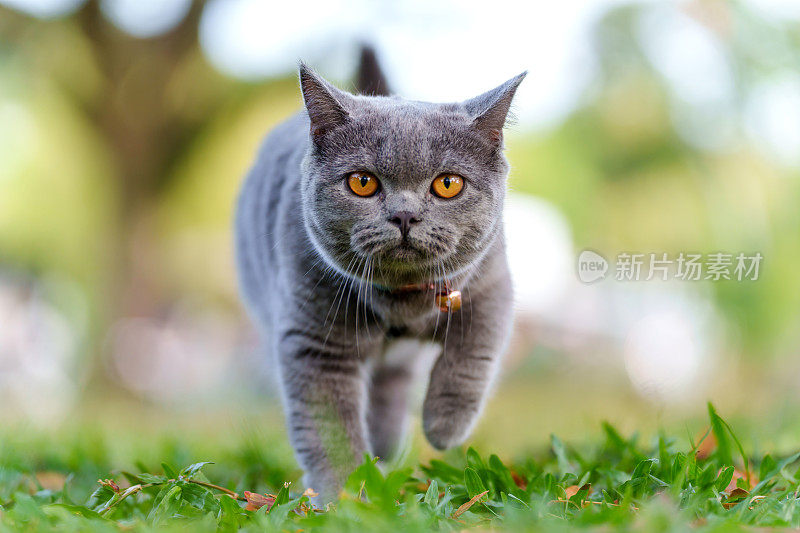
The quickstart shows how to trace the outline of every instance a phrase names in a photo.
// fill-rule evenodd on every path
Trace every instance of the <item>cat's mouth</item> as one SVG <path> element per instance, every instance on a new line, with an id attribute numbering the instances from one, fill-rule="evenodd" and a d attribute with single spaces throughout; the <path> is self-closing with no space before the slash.
<path id="1" fill-rule="evenodd" d="M 390 258 L 405 262 L 412 262 L 416 263 L 420 260 L 425 259 L 426 255 L 425 251 L 415 246 L 409 240 L 403 240 L 397 245 L 385 251 L 384 254 Z"/>
<path id="2" fill-rule="evenodd" d="M 403 270 L 418 268 L 426 265 L 434 258 L 429 250 L 410 239 L 385 241 L 377 243 L 373 241 L 366 246 L 358 246 L 360 252 L 366 256 L 374 257 L 379 259 L 381 265 L 389 268 Z"/>
<path id="3" fill-rule="evenodd" d="M 374 267 L 371 274 L 376 282 L 383 285 L 396 288 L 407 284 L 416 284 L 430 281 L 432 274 L 444 273 L 444 267 L 443 262 L 447 254 L 443 254 L 441 250 L 432 250 L 426 242 L 409 239 L 388 239 L 379 241 L 373 240 L 366 245 L 355 246 L 361 256 L 372 258 Z"/>

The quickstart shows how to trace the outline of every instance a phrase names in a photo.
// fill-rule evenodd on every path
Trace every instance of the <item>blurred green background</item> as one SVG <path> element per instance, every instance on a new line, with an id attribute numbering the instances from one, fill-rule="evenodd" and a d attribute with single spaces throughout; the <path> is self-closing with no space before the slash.
<path id="1" fill-rule="evenodd" d="M 548 433 L 579 439 L 599 432 L 599 421 L 608 420 L 628 431 L 690 426 L 711 398 L 722 413 L 748 428 L 744 436 L 757 447 L 792 449 L 800 436 L 800 209 L 800 9 L 790 1 L 578 2 L 535 7 L 500 1 L 487 15 L 477 2 L 314 2 L 281 7 L 254 0 L 166 1 L 0 0 L 0 421 L 7 427 L 30 427 L 46 436 L 84 430 L 112 436 L 130 432 L 155 440 L 195 434 L 199 442 L 228 442 L 262 429 L 285 451 L 281 413 L 270 370 L 238 302 L 232 250 L 232 209 L 237 189 L 265 132 L 302 106 L 294 68 L 301 57 L 344 88 L 350 88 L 360 43 L 373 43 L 392 84 L 401 95 L 438 101 L 468 98 L 528 68 L 507 139 L 511 173 L 508 227 L 512 267 L 519 284 L 516 331 L 504 373 L 474 441 L 504 453 L 545 446 Z M 611 260 L 619 253 L 760 252 L 764 257 L 758 281 L 656 281 L 580 283 L 575 274 L 577 254 L 588 247 Z M 414 428 L 420 453 L 432 453 Z"/>

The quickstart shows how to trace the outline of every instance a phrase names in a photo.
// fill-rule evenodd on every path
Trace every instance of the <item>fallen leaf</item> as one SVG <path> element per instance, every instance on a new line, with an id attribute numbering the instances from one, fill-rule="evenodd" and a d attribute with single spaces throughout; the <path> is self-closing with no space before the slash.
<path id="1" fill-rule="evenodd" d="M 735 498 L 741 498 L 745 497 L 750 494 L 749 493 L 749 492 L 743 489 L 739 488 L 736 488 L 727 496 L 732 499 Z"/>
<path id="2" fill-rule="evenodd" d="M 697 444 L 696 457 L 699 461 L 708 458 L 717 446 L 717 442 L 713 433 L 710 430 L 699 435 L 698 438 L 703 439 Z"/>
<path id="3" fill-rule="evenodd" d="M 750 494 L 745 490 L 740 488 L 736 488 L 729 494 L 725 501 L 722 502 L 722 504 L 725 509 L 729 509 L 733 507 L 739 503 Z"/>
<path id="4" fill-rule="evenodd" d="M 248 491 L 244 491 L 244 496 L 247 501 L 247 505 L 244 509 L 251 511 L 255 511 L 266 505 L 268 511 L 275 503 L 276 496 L 268 494 L 263 495 L 258 493 L 253 493 Z"/>
<path id="5" fill-rule="evenodd" d="M 722 491 L 730 497 L 734 491 L 739 490 L 737 481 L 742 478 L 747 485 L 748 489 L 752 489 L 759 481 L 753 472 L 749 472 L 749 477 L 747 473 L 743 472 L 737 468 L 734 468 L 734 472 L 731 480 L 727 487 Z"/>
<path id="6" fill-rule="evenodd" d="M 587 490 L 589 495 L 591 492 L 591 484 L 586 484 L 582 486 L 574 485 L 570 486 L 565 489 L 566 497 L 567 500 L 571 499 L 574 496 L 581 490 Z"/>
<path id="7" fill-rule="evenodd" d="M 517 487 L 523 490 L 527 490 L 527 481 L 520 475 L 515 471 L 511 469 L 511 475 L 513 480 Z"/>
<path id="8" fill-rule="evenodd" d="M 463 504 L 453 513 L 452 518 L 455 519 L 465 512 L 489 492 L 488 490 L 483 492 L 476 495 L 467 502 Z"/>

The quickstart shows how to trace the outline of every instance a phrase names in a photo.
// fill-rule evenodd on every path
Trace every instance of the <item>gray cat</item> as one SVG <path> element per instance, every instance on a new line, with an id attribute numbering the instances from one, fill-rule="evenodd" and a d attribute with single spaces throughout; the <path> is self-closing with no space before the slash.
<path id="1" fill-rule="evenodd" d="M 411 101 L 388 95 L 385 80 L 371 54 L 363 54 L 359 86 L 371 96 L 349 94 L 337 89 L 301 63 L 299 74 L 305 109 L 276 128 L 266 139 L 240 193 L 236 219 L 237 258 L 242 296 L 274 359 L 282 390 L 290 441 L 306 474 L 305 484 L 320 492 L 323 502 L 335 498 L 349 472 L 362 461 L 365 451 L 386 458 L 396 449 L 403 435 L 414 345 L 406 342 L 387 359 L 387 350 L 405 338 L 433 342 L 442 348 L 432 368 L 423 410 L 424 432 L 431 444 L 441 450 L 464 442 L 477 420 L 509 336 L 512 319 L 512 291 L 505 253 L 502 216 L 508 165 L 503 153 L 503 129 L 512 99 L 525 73 L 475 98 L 459 103 L 439 104 Z"/>

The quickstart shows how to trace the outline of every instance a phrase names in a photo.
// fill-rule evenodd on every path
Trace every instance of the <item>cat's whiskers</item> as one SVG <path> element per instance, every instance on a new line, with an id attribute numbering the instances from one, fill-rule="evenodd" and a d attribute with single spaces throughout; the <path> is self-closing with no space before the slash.
<path id="1" fill-rule="evenodd" d="M 370 256 L 369 265 L 365 282 L 364 298 L 365 318 L 367 326 L 367 334 L 371 337 L 372 333 L 369 328 L 368 314 L 373 312 L 372 303 L 371 305 L 373 289 L 372 281 L 374 266 L 374 257 Z"/>
<path id="2" fill-rule="evenodd" d="M 463 347 L 464 339 L 464 325 L 463 320 L 459 320 L 459 327 L 461 335 L 460 345 L 458 346 Z M 446 268 L 450 268 L 450 271 L 454 271 L 454 265 L 452 265 L 452 258 L 444 258 L 442 261 Z M 464 286 L 465 290 L 468 290 L 468 286 Z M 470 310 L 470 316 L 471 314 L 471 308 Z M 448 315 L 449 318 L 449 312 Z"/>
<path id="3" fill-rule="evenodd" d="M 356 329 L 357 351 L 360 358 L 360 351 L 358 347 L 359 332 L 358 328 L 359 318 L 359 305 L 363 305 L 362 289 L 364 285 L 366 272 L 369 264 L 370 259 L 367 257 L 364 262 L 358 284 L 357 298 L 355 304 L 355 308 L 356 314 L 355 319 L 356 325 Z M 363 318 L 365 327 L 367 327 L 366 320 L 366 308 L 364 305 L 364 313 Z"/>
<path id="4" fill-rule="evenodd" d="M 370 289 L 370 304 L 374 314 L 375 307 L 374 302 L 375 289 L 374 284 L 374 272 L 371 272 Z M 380 276 L 380 270 L 381 266 L 380 261 L 380 256 L 376 256 L 377 270 Z"/>
<path id="5" fill-rule="evenodd" d="M 448 309 L 447 312 L 447 319 L 445 327 L 445 331 L 443 343 L 443 352 L 445 359 L 447 356 L 447 343 L 451 321 L 452 310 Z M 450 286 L 449 280 L 447 276 L 444 264 L 442 259 L 438 259 L 438 263 L 440 267 L 441 274 L 444 285 L 445 288 Z"/>
<path id="6" fill-rule="evenodd" d="M 359 303 L 363 303 L 363 297 L 362 295 L 363 287 L 366 282 L 366 274 L 371 260 L 371 256 L 366 256 L 361 264 L 360 275 L 358 278 L 358 286 L 355 304 L 355 322 L 356 344 L 358 357 L 360 358 L 359 333 Z M 366 310 L 366 306 L 364 306 L 364 314 L 363 318 L 364 322 L 364 326 L 368 329 Z M 367 331 L 367 335 L 369 335 L 369 331 Z"/>
<path id="7" fill-rule="evenodd" d="M 366 285 L 365 294 L 365 319 L 366 317 L 367 309 L 367 305 L 369 301 L 369 311 L 372 312 L 374 317 L 374 303 L 373 299 L 374 295 L 373 276 L 374 268 L 374 258 L 370 256 L 370 265 L 368 275 L 368 281 Z M 368 326 L 368 335 L 372 336 L 369 330 L 369 324 Z"/>
<path id="8" fill-rule="evenodd" d="M 271 249 L 273 252 L 283 240 L 285 237 L 284 233 L 278 236 L 278 237 Z M 271 233 L 267 233 L 265 236 L 268 238 L 273 237 L 275 235 Z"/>
<path id="9" fill-rule="evenodd" d="M 302 305 L 300 306 L 299 311 L 302 311 L 308 303 L 311 297 L 316 289 L 323 280 L 327 277 L 330 272 L 335 270 L 329 265 L 325 264 L 325 265 L 317 281 L 310 291 L 308 291 L 308 295 Z M 312 265 L 306 272 L 303 277 L 305 279 L 314 267 L 325 260 L 320 256 Z M 327 315 L 326 318 L 327 321 Z"/>
<path id="10" fill-rule="evenodd" d="M 471 301 L 472 302 L 469 284 L 466 284 L 464 288 L 465 288 L 467 295 L 467 299 L 470 305 L 468 305 L 469 311 L 469 319 L 468 334 L 471 334 L 472 322 L 473 318 Z M 473 266 L 473 277 L 481 277 L 482 269 L 480 264 Z M 462 326 L 463 329 L 463 323 Z"/>
<path id="11" fill-rule="evenodd" d="M 434 296 L 434 305 L 436 305 L 436 296 L 440 291 L 440 286 L 438 282 L 438 278 L 439 274 L 438 269 L 438 262 L 430 265 L 429 268 L 431 274 L 430 276 L 434 281 L 436 289 Z M 432 341 L 435 341 L 436 335 L 438 332 L 439 323 L 441 314 L 441 312 L 436 312 L 436 321 L 432 337 Z M 434 267 L 436 267 L 437 272 L 434 275 Z"/>
<path id="12" fill-rule="evenodd" d="M 346 335 L 349 315 L 349 302 L 354 289 L 354 283 L 358 280 L 360 288 L 360 285 L 361 278 L 356 273 L 361 271 L 361 268 L 366 261 L 366 257 L 360 257 L 356 267 L 352 276 L 351 276 L 347 292 L 347 296 L 346 305 L 344 313 L 345 313 L 344 329 Z M 356 343 L 357 355 L 360 357 L 359 341 L 358 336 L 358 327 L 357 318 L 358 304 L 356 301 L 356 319 L 355 323 Z"/>
<path id="13" fill-rule="evenodd" d="M 472 306 L 470 305 L 468 306 L 469 310 L 469 317 L 468 334 L 471 334 L 472 322 Z M 471 296 L 469 288 L 469 284 L 464 287 L 466 292 L 468 302 L 471 302 Z M 463 336 L 463 320 L 462 322 L 462 338 Z"/>
<path id="14" fill-rule="evenodd" d="M 344 297 L 344 291 L 348 281 L 352 277 L 341 273 L 341 278 L 339 282 L 336 294 L 333 300 L 323 323 L 323 327 L 327 322 L 330 312 L 333 308 L 334 304 L 336 305 L 336 309 L 327 333 L 326 334 L 323 344 L 323 350 L 326 345 L 329 337 L 335 325 L 341 303 Z M 358 256 L 354 256 L 345 270 L 345 272 L 349 273 Z"/>
<path id="15" fill-rule="evenodd" d="M 303 278 L 307 277 L 310 272 L 314 269 L 314 267 L 324 261 L 324 259 L 321 255 L 316 259 L 318 260 L 314 261 L 307 271 L 303 274 Z M 325 267 L 328 268 L 330 267 Z"/>
<path id="16" fill-rule="evenodd" d="M 340 293 L 345 283 L 349 277 L 347 274 L 341 273 L 337 271 L 333 271 L 339 276 L 339 282 L 337 286 L 337 291 L 332 302 L 325 319 L 323 325 L 327 324 L 327 321 L 330 315 L 330 313 L 339 298 Z M 352 266 L 356 259 L 355 255 L 351 260 L 348 265 L 345 269 L 345 272 L 349 272 L 349 270 Z M 337 308 L 337 314 L 338 312 L 338 306 Z"/>
<path id="17" fill-rule="evenodd" d="M 367 273 L 369 268 L 370 258 L 368 257 L 365 262 L 364 268 L 362 270 L 362 275 L 359 281 L 358 295 L 357 306 L 357 313 L 356 320 L 358 324 L 358 307 L 359 303 L 362 306 L 363 310 L 362 320 L 364 321 L 364 328 L 368 328 L 366 317 L 366 307 L 364 303 L 363 287 L 365 287 L 367 282 Z"/>

